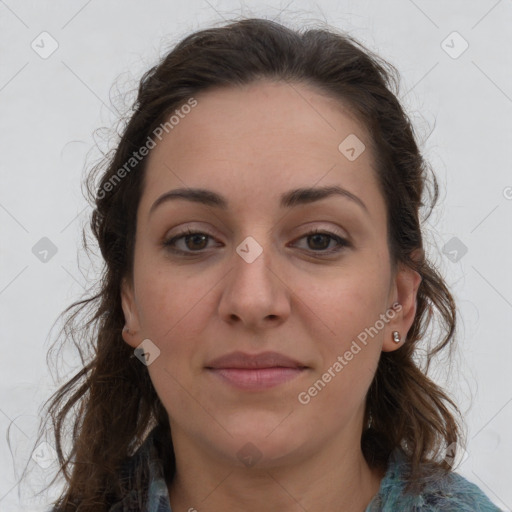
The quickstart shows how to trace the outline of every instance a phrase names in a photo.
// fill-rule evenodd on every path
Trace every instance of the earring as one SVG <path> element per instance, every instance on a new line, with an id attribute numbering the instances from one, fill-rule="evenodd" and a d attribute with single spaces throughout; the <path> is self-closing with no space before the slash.
<path id="1" fill-rule="evenodd" d="M 393 341 L 396 343 L 400 343 L 401 341 L 400 333 L 397 331 L 393 331 L 392 335 L 393 337 Z"/>
<path id="2" fill-rule="evenodd" d="M 125 325 L 123 329 L 123 332 L 128 332 L 126 333 L 131 334 L 128 327 Z"/>

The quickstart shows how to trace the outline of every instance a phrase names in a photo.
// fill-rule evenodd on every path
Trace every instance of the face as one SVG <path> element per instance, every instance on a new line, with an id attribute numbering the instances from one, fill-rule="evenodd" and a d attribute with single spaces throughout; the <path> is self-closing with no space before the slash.
<path id="1" fill-rule="evenodd" d="M 133 279 L 122 282 L 122 304 L 129 333 L 123 332 L 124 340 L 134 348 L 143 343 L 150 356 L 147 372 L 168 414 L 176 451 L 199 449 L 217 459 L 240 465 L 250 455 L 269 466 L 292 461 L 335 446 L 359 446 L 365 399 L 382 351 L 400 348 L 392 339 L 392 331 L 398 330 L 404 338 L 414 319 L 418 274 L 403 268 L 393 275 L 387 242 L 386 207 L 376 179 L 367 133 L 343 105 L 307 85 L 261 82 L 242 87 L 216 89 L 195 96 L 198 104 L 173 127 L 151 151 L 147 163 L 144 190 L 138 207 Z M 265 359 L 247 369 L 245 359 L 217 364 L 213 360 L 237 352 L 252 356 L 272 351 L 292 360 Z M 207 190 L 211 194 L 197 201 L 183 197 L 193 189 Z M 181 189 L 181 196 L 158 200 L 167 193 Z M 331 193 L 307 193 L 306 189 L 331 189 Z"/>

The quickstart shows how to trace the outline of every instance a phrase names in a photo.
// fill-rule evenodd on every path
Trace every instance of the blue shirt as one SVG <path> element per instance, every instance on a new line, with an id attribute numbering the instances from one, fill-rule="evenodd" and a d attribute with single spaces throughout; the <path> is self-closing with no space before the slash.
<path id="1" fill-rule="evenodd" d="M 405 486 L 405 476 L 408 464 L 406 455 L 398 447 L 390 456 L 386 472 L 381 482 L 380 488 L 364 512 L 500 512 L 499 508 L 491 502 L 487 496 L 474 484 L 455 472 L 451 472 L 442 476 L 430 479 L 423 491 L 419 494 L 407 495 L 402 492 Z M 172 512 L 170 505 L 167 487 L 164 476 L 163 467 L 154 443 L 155 427 L 133 456 L 129 460 L 125 467 L 125 471 L 130 472 L 139 464 L 145 464 L 148 469 L 149 479 L 148 508 L 142 509 L 138 504 L 140 489 L 134 489 L 120 501 L 111 507 L 109 512 Z"/>

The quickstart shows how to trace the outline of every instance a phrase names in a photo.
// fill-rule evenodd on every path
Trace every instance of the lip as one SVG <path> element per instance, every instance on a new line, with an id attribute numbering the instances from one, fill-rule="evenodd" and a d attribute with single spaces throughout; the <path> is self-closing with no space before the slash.
<path id="1" fill-rule="evenodd" d="M 271 388 L 277 386 L 293 379 L 305 372 L 309 368 L 305 365 L 278 352 L 266 352 L 252 355 L 239 352 L 234 352 L 214 359 L 204 367 L 225 382 L 240 389 L 257 391 Z"/>
<path id="2" fill-rule="evenodd" d="M 250 369 L 259 369 L 279 367 L 286 368 L 306 368 L 306 365 L 277 352 L 265 352 L 258 354 L 248 354 L 239 351 L 228 354 L 215 359 L 205 365 L 208 368 L 218 369 L 223 368 Z"/>

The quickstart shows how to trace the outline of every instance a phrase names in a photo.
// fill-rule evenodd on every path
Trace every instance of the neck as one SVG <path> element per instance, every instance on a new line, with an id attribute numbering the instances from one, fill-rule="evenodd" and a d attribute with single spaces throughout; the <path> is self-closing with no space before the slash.
<path id="1" fill-rule="evenodd" d="M 319 512 L 330 511 L 363 512 L 378 490 L 385 471 L 369 468 L 358 444 L 348 444 L 333 452 L 334 446 L 327 449 L 314 451 L 301 459 L 282 464 L 268 465 L 264 468 L 241 468 L 234 463 L 220 462 L 218 457 L 210 457 L 203 453 L 185 457 L 183 452 L 176 452 L 176 474 L 168 488 L 172 512 L 219 512 L 227 510 L 243 510 L 247 512 L 259 512 L 263 510 L 279 510 L 283 512 Z M 177 442 L 174 447 L 184 444 Z"/>

